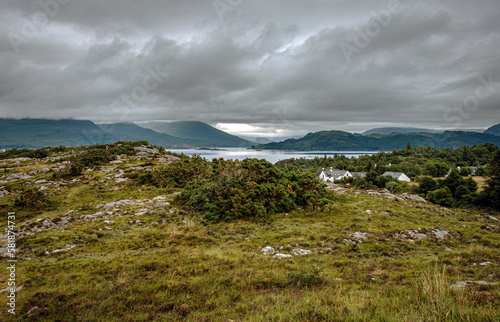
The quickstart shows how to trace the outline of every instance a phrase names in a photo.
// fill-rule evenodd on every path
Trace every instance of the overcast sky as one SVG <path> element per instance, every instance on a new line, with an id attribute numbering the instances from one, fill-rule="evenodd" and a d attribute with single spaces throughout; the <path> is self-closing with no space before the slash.
<path id="1" fill-rule="evenodd" d="M 0 0 L 0 117 L 65 118 L 87 119 L 97 122 L 114 122 L 160 120 L 200 120 L 237 134 L 272 136 L 292 136 L 320 130 L 343 130 L 357 133 L 373 127 L 390 126 L 409 126 L 445 129 L 458 128 L 485 128 L 500 122 L 500 2 L 496 0 L 355 0 L 215 0 L 56 0 Z"/>

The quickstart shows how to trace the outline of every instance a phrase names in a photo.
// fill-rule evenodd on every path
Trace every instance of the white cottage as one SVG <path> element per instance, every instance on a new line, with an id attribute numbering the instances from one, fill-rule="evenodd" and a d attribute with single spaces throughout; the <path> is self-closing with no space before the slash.
<path id="1" fill-rule="evenodd" d="M 334 169 L 330 168 L 331 169 L 321 169 L 316 172 L 316 176 L 322 181 L 335 182 L 333 181 L 339 180 L 350 177 L 352 177 L 352 175 L 349 171 L 343 170 Z"/>
<path id="2" fill-rule="evenodd" d="M 403 181 L 410 182 L 411 180 L 408 176 L 403 173 L 398 172 L 394 172 L 386 171 L 387 172 L 383 173 L 383 176 L 389 176 L 400 181 Z"/>

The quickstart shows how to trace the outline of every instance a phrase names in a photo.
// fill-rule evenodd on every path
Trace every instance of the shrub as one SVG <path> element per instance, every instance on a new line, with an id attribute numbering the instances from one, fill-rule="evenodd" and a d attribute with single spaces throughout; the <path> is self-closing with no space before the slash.
<path id="1" fill-rule="evenodd" d="M 95 148 L 86 150 L 81 154 L 76 156 L 73 162 L 78 164 L 82 167 L 89 167 L 93 166 L 104 165 L 113 160 L 115 158 L 109 152 L 104 149 L 98 149 Z"/>
<path id="2" fill-rule="evenodd" d="M 453 196 L 449 188 L 445 187 L 443 188 L 428 192 L 426 198 L 427 199 L 432 202 L 443 206 L 452 206 L 454 202 Z"/>
<path id="3" fill-rule="evenodd" d="M 25 157 L 38 159 L 42 159 L 48 156 L 49 152 L 45 149 L 37 149 L 33 150 L 29 149 L 20 149 L 14 148 L 1 153 L 0 154 L 0 159 L 14 158 Z"/>
<path id="4" fill-rule="evenodd" d="M 70 163 L 69 167 L 54 173 L 53 176 L 55 178 L 61 178 L 72 177 L 81 175 L 84 168 L 87 167 L 97 166 L 106 164 L 114 159 L 113 155 L 106 150 L 98 147 L 96 149 L 95 145 L 94 148 L 84 150 L 84 152 L 79 154 L 74 157 L 70 158 Z"/>
<path id="5" fill-rule="evenodd" d="M 387 183 L 385 188 L 391 192 L 392 193 L 401 193 L 405 190 L 401 183 L 394 181 L 392 181 Z"/>
<path id="6" fill-rule="evenodd" d="M 487 184 L 483 191 L 482 196 L 483 204 L 490 206 L 500 211 L 500 152 L 497 152 L 494 156 L 494 158 L 491 162 L 488 167 L 487 173 L 488 177 Z"/>
<path id="7" fill-rule="evenodd" d="M 69 168 L 66 168 L 53 173 L 52 177 L 58 179 L 60 178 L 64 178 L 77 176 L 81 175 L 83 170 L 83 166 L 79 163 L 75 161 L 73 161 L 72 163 L 71 161 Z"/>
<path id="8" fill-rule="evenodd" d="M 123 154 L 131 156 L 132 155 L 136 155 L 136 150 L 135 152 L 134 147 L 143 145 L 147 146 L 149 143 L 146 141 L 138 141 L 134 142 L 126 141 L 119 141 L 114 144 L 110 146 L 111 145 L 99 145 L 98 147 L 102 149 L 106 149 L 107 146 L 108 148 L 108 153 L 112 155 L 112 156 L 121 155 Z"/>
<path id="9" fill-rule="evenodd" d="M 41 210 L 46 208 L 52 205 L 52 203 L 46 196 L 42 191 L 38 191 L 33 189 L 30 189 L 21 194 L 18 198 L 14 200 L 14 205 L 21 208 L 31 210 Z"/>
<path id="10" fill-rule="evenodd" d="M 467 186 L 463 185 L 460 186 L 456 188 L 454 199 L 455 198 L 459 204 L 463 205 L 472 204 L 476 202 L 477 196 L 478 196 L 476 192 L 472 192 Z"/>
<path id="11" fill-rule="evenodd" d="M 462 176 L 467 176 L 472 175 L 472 170 L 471 168 L 467 166 L 464 166 L 460 168 L 459 173 Z"/>
<path id="12" fill-rule="evenodd" d="M 432 177 L 428 176 L 418 177 L 419 186 L 416 188 L 416 192 L 420 194 L 426 195 L 429 191 L 432 191 L 437 189 L 437 183 Z"/>
<path id="13" fill-rule="evenodd" d="M 297 169 L 280 169 L 265 160 L 247 159 L 240 162 L 236 161 L 219 159 L 213 161 L 203 172 L 192 178 L 182 193 L 175 198 L 176 202 L 204 212 L 206 221 L 217 222 L 224 220 L 245 219 L 252 219 L 267 220 L 272 213 L 292 211 L 299 206 L 314 210 L 321 210 L 329 202 L 327 192 L 324 186 L 317 180 L 313 174 Z"/>
<path id="14" fill-rule="evenodd" d="M 183 159 L 179 162 L 170 164 L 160 169 L 149 171 L 139 176 L 139 180 L 141 184 L 148 184 L 161 187 L 172 187 L 181 188 L 185 187 L 187 183 L 197 176 L 209 172 L 208 165 L 200 156 L 192 156 L 194 157 Z"/>

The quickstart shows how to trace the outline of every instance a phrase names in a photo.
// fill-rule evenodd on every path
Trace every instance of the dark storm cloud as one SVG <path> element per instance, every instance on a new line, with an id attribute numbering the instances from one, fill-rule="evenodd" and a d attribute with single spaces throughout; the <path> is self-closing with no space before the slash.
<path id="1" fill-rule="evenodd" d="M 35 1 L 0 0 L 0 117 L 72 117 L 97 121 L 197 120 L 213 123 L 239 123 L 252 125 L 257 131 L 289 134 L 330 129 L 360 131 L 373 126 L 409 125 L 442 128 L 482 128 L 500 122 L 500 4 L 494 0 L 472 2 L 463 0 L 425 1 L 308 1 L 219 0 L 213 1 L 79 0 L 41 0 L 42 6 Z"/>

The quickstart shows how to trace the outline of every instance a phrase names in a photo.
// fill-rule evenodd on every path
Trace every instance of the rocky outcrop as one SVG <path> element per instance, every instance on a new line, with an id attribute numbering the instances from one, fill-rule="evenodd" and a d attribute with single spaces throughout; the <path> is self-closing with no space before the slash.
<path id="1" fill-rule="evenodd" d="M 368 233 L 364 232 L 356 232 L 349 235 L 349 237 L 351 242 L 353 241 L 358 243 L 362 243 L 362 242 L 367 240 L 368 236 Z"/>
<path id="2" fill-rule="evenodd" d="M 432 229 L 434 230 L 431 230 L 434 235 L 438 240 L 442 240 L 446 238 L 447 235 L 449 235 L 449 232 L 444 230 L 436 229 Z"/>
<path id="3" fill-rule="evenodd" d="M 156 148 L 149 147 L 145 146 L 137 146 L 139 147 L 134 147 L 134 150 L 137 151 L 137 155 L 142 156 L 156 155 L 160 154 L 160 151 Z"/>
<path id="4" fill-rule="evenodd" d="M 402 198 L 406 200 L 412 200 L 424 203 L 427 203 L 427 201 L 423 198 L 416 194 L 404 193 L 401 196 L 400 194 L 401 198 Z"/>
<path id="5" fill-rule="evenodd" d="M 170 155 L 164 155 L 159 158 L 155 159 L 160 163 L 172 163 L 180 161 L 181 159 L 178 157 Z"/>
<path id="6" fill-rule="evenodd" d="M 272 257 L 274 258 L 281 259 L 286 258 L 290 258 L 293 256 L 289 254 L 285 254 L 279 253 L 277 254 L 276 254 Z"/>
<path id="7" fill-rule="evenodd" d="M 261 251 L 263 255 L 270 255 L 275 253 L 276 251 L 273 247 L 267 246 L 263 248 L 262 247 Z"/>
<path id="8" fill-rule="evenodd" d="M 290 258 L 293 256 L 291 255 L 297 256 L 301 256 L 313 254 L 313 251 L 305 249 L 300 248 L 296 248 L 291 251 L 291 254 L 280 253 L 276 253 L 276 248 L 270 246 L 266 246 L 261 249 L 261 253 L 264 255 L 273 255 L 272 257 L 277 259 Z M 278 249 L 283 250 L 284 246 L 279 246 Z M 287 245 L 286 249 L 287 248 L 291 248 L 291 245 Z"/>
<path id="9" fill-rule="evenodd" d="M 453 289 L 459 289 L 464 288 L 468 286 L 478 285 L 487 286 L 493 286 L 497 284 L 496 282 L 478 281 L 457 281 L 456 283 L 451 285 L 450 288 Z"/>
<path id="10" fill-rule="evenodd" d="M 308 255 L 312 254 L 314 253 L 310 250 L 303 249 L 297 248 L 299 249 L 294 249 L 292 250 L 292 254 L 297 256 Z"/>

